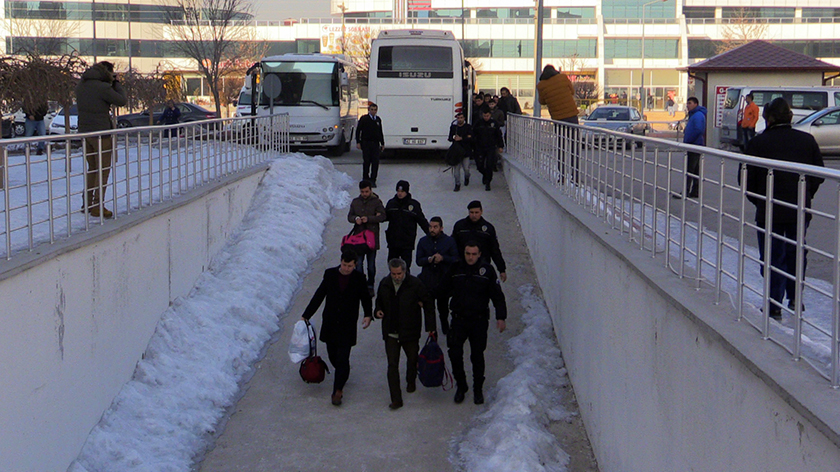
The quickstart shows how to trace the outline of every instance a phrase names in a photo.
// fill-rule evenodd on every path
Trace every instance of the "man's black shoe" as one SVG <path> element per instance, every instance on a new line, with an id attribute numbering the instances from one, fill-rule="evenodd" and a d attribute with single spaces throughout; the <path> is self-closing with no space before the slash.
<path id="1" fill-rule="evenodd" d="M 371 181 L 371 186 L 372 188 L 376 188 L 377 186 L 376 181 L 374 180 Z"/>
<path id="2" fill-rule="evenodd" d="M 465 176 L 464 183 L 465 186 L 469 186 L 470 178 L 469 176 Z"/>
<path id="3" fill-rule="evenodd" d="M 483 394 L 481 390 L 475 390 L 474 395 L 474 402 L 476 405 L 480 405 L 484 403 L 484 399 Z"/>
<path id="4" fill-rule="evenodd" d="M 392 410 L 396 410 L 402 407 L 404 403 L 400 402 L 391 402 L 393 403 L 389 404 L 389 408 Z"/>
<path id="5" fill-rule="evenodd" d="M 412 382 L 407 384 L 406 392 L 408 393 L 412 393 L 416 391 L 416 383 Z"/>
<path id="6" fill-rule="evenodd" d="M 465 398 L 465 394 L 467 393 L 468 389 L 466 386 L 463 390 L 459 388 L 457 389 L 455 394 L 454 401 L 457 405 L 463 402 Z"/>
<path id="7" fill-rule="evenodd" d="M 485 185 L 485 191 L 490 191 L 491 189 L 490 185 L 489 183 Z"/>
<path id="8" fill-rule="evenodd" d="M 460 191 L 461 186 L 460 184 L 456 184 L 453 191 L 456 192 Z"/>

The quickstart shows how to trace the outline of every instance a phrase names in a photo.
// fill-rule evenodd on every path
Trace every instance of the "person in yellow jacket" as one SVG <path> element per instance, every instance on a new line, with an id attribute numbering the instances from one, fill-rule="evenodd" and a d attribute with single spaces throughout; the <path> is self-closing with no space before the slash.
<path id="1" fill-rule="evenodd" d="M 578 108 L 575 101 L 574 87 L 568 77 L 557 70 L 551 65 L 547 65 L 542 72 L 537 88 L 539 103 L 547 106 L 552 120 L 578 125 Z M 577 180 L 577 157 L 571 152 L 572 146 L 567 141 L 564 146 L 563 133 L 558 136 L 558 158 L 559 182 L 565 182 L 567 170 L 572 174 L 568 176 L 571 181 Z"/>
<path id="2" fill-rule="evenodd" d="M 750 93 L 746 95 L 746 105 L 741 123 L 743 140 L 743 149 L 746 149 L 748 143 L 756 136 L 756 127 L 759 117 L 759 107 L 754 103 L 753 94 Z"/>
<path id="3" fill-rule="evenodd" d="M 567 76 L 557 70 L 551 65 L 547 65 L 544 69 L 537 84 L 537 88 L 539 99 L 539 104 L 547 106 L 552 120 L 562 121 L 569 123 L 578 124 L 578 109 L 574 98 L 575 94 L 574 88 L 571 82 Z"/>

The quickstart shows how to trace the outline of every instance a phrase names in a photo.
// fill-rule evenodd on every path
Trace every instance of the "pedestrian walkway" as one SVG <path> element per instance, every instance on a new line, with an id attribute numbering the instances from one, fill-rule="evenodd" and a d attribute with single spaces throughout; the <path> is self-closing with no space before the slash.
<path id="1" fill-rule="evenodd" d="M 227 421 L 220 426 L 220 434 L 200 465 L 202 472 L 309 471 L 340 470 L 376 471 L 457 470 L 450 460 L 456 454 L 458 439 L 465 435 L 475 418 L 493 404 L 497 381 L 513 370 L 506 341 L 522 331 L 522 294 L 518 287 L 528 284 L 538 285 L 511 199 L 501 175 L 497 173 L 491 192 L 486 192 L 474 172 L 472 185 L 454 194 L 451 173 L 441 174 L 442 166 L 435 163 L 409 163 L 397 160 L 383 162 L 375 191 L 384 202 L 393 197 L 396 181 L 403 179 L 411 182 L 412 196 L 420 202 L 427 217 L 442 216 L 447 235 L 456 221 L 467 215 L 467 202 L 476 199 L 482 200 L 485 218 L 496 226 L 508 268 L 508 280 L 503 286 L 509 309 L 508 330 L 501 334 L 491 326 L 486 354 L 487 364 L 485 391 L 487 405 L 475 406 L 469 393 L 463 405 L 453 403 L 454 390 L 429 389 L 419 385 L 416 393 L 403 393 L 405 407 L 390 411 L 384 346 L 378 321 L 366 330 L 359 329 L 358 343 L 352 352 L 350 378 L 344 390 L 343 404 L 339 407 L 331 406 L 332 376 L 319 385 L 304 384 L 286 352 L 291 331 L 320 281 L 325 268 L 339 265 L 339 240 L 350 228 L 344 208 L 333 212 L 334 219 L 327 225 L 324 236 L 325 246 L 323 253 L 311 266 L 311 271 L 302 281 L 300 289 L 265 356 L 255 367 L 253 376 L 243 389 L 243 396 L 233 408 Z M 559 439 L 562 448 L 571 456 L 570 470 L 597 470 L 579 416 L 575 416 L 571 425 L 553 425 L 551 431 L 564 433 Z M 337 168 L 356 178 L 360 177 L 361 167 L 358 157 L 334 160 Z M 377 280 L 387 274 L 383 224 L 383 247 L 377 258 Z M 577 412 L 570 386 L 560 393 L 562 407 Z M 319 354 L 326 358 L 326 347 L 319 342 Z M 320 327 L 320 312 L 312 320 Z M 420 270 L 413 264 L 412 275 Z M 401 376 L 406 372 L 403 361 Z"/>

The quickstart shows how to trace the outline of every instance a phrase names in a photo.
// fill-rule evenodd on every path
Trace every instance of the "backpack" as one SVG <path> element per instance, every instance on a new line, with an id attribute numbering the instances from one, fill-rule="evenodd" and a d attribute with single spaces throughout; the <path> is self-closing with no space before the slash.
<path id="1" fill-rule="evenodd" d="M 353 249 L 357 255 L 364 255 L 368 254 L 374 250 L 376 246 L 375 235 L 371 230 L 363 229 L 357 232 L 356 226 L 346 235 L 342 237 L 340 249 Z"/>
<path id="2" fill-rule="evenodd" d="M 437 387 L 442 386 L 444 390 L 448 390 L 447 383 L 451 389 L 453 382 L 451 374 L 447 370 L 445 364 L 445 358 L 442 350 L 436 341 L 434 336 L 429 336 L 422 350 L 420 351 L 418 359 L 418 377 L 422 385 L 426 387 Z M 443 382 L 448 379 L 448 382 Z"/>
<path id="3" fill-rule="evenodd" d="M 307 319 L 306 324 L 308 330 L 311 330 L 310 341 L 310 356 L 302 361 L 299 371 L 301 378 L 307 383 L 321 383 L 325 378 L 325 373 L 329 373 L 328 367 L 324 360 L 317 354 L 317 341 L 313 329 Z"/>

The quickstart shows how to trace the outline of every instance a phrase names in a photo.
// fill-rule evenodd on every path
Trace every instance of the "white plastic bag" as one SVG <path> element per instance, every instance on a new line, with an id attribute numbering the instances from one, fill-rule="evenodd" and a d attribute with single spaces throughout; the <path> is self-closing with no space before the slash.
<path id="1" fill-rule="evenodd" d="M 310 339 L 315 340 L 315 332 L 314 328 L 311 324 L 307 325 L 306 321 L 300 320 L 295 324 L 291 338 L 288 353 L 290 358 L 293 363 L 299 363 L 310 356 Z"/>

